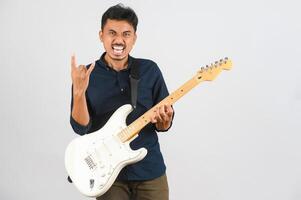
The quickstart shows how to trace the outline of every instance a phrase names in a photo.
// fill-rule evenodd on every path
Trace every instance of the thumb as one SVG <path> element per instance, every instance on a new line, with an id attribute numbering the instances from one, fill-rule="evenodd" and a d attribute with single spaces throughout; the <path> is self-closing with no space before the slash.
<path id="1" fill-rule="evenodd" d="M 95 62 L 93 62 L 90 66 L 88 70 L 87 71 L 87 75 L 90 76 L 90 75 L 93 70 L 95 66 Z"/>

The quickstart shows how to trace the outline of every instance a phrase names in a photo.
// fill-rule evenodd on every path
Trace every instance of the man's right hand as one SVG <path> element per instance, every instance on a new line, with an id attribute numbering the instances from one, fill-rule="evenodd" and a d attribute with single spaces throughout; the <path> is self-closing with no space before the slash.
<path id="1" fill-rule="evenodd" d="M 75 55 L 73 54 L 71 57 L 71 73 L 73 88 L 73 95 L 76 96 L 80 96 L 84 94 L 86 92 L 89 82 L 90 75 L 95 66 L 95 62 L 91 64 L 91 65 L 88 70 L 85 65 L 81 65 L 77 66 L 76 59 Z"/>

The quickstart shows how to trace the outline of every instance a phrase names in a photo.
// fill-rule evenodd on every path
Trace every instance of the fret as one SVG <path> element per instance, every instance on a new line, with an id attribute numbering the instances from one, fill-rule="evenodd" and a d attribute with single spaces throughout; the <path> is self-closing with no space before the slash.
<path id="1" fill-rule="evenodd" d="M 131 132 L 130 131 L 130 130 L 127 126 L 125 129 L 126 136 L 129 137 Z"/>

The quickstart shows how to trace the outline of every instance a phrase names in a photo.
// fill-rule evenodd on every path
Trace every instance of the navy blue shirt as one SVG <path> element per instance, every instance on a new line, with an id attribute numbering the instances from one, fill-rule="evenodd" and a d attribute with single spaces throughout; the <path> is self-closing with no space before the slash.
<path id="1" fill-rule="evenodd" d="M 129 78 L 131 66 L 133 59 L 130 55 L 127 68 L 118 72 L 107 66 L 104 60 L 105 52 L 97 62 L 96 60 L 95 67 L 90 76 L 89 85 L 86 92 L 86 97 L 90 120 L 87 126 L 83 126 L 77 123 L 71 116 L 70 118 L 70 122 L 73 129 L 77 134 L 82 135 L 96 131 L 103 127 L 113 113 L 121 106 L 125 104 L 131 104 L 130 78 Z M 156 178 L 164 174 L 166 169 L 160 149 L 156 127 L 150 123 L 141 130 L 137 138 L 136 138 L 130 143 L 131 149 L 138 149 L 144 146 L 148 151 L 146 157 L 142 160 L 134 164 L 126 166 L 120 173 L 118 177 L 119 180 L 148 180 Z M 161 72 L 156 63 L 150 60 L 144 59 L 137 59 L 138 63 L 140 80 L 138 84 L 138 89 L 137 106 L 135 110 L 128 115 L 126 122 L 129 124 L 139 117 L 156 104 L 169 95 L 166 85 Z M 71 101 L 71 110 L 72 108 L 73 98 Z"/>

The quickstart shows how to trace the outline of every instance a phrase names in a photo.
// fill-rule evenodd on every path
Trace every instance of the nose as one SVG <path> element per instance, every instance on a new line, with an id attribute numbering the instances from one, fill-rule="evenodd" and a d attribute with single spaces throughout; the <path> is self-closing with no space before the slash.
<path id="1" fill-rule="evenodd" d="M 114 43 L 120 44 L 124 44 L 124 41 L 122 35 L 119 34 L 115 36 L 117 37 L 114 38 Z"/>

